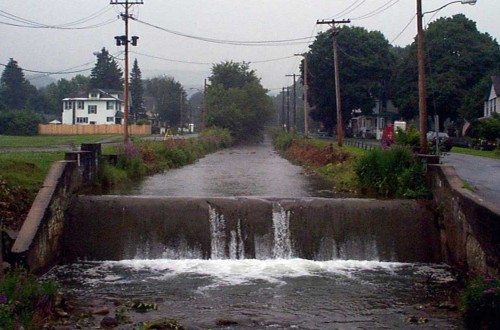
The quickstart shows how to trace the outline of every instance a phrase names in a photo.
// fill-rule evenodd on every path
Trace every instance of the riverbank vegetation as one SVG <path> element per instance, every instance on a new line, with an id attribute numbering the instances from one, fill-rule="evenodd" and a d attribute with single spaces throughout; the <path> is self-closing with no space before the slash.
<path id="1" fill-rule="evenodd" d="M 22 269 L 19 269 L 0 276 L 0 329 L 24 329 L 29 330 L 42 329 L 53 314 L 55 307 L 58 290 L 57 282 L 51 281 L 40 281 Z"/>
<path id="2" fill-rule="evenodd" d="M 232 145 L 233 139 L 228 129 L 212 128 L 204 131 L 200 134 L 198 138 L 184 139 L 168 139 L 161 141 L 139 141 L 132 144 L 122 145 L 109 149 L 107 149 L 106 153 L 115 155 L 116 162 L 104 162 L 102 169 L 99 175 L 98 182 L 99 187 L 105 190 L 120 184 L 127 184 L 142 177 L 166 170 L 183 166 L 192 163 L 207 154 Z"/>
<path id="3" fill-rule="evenodd" d="M 353 163 L 363 155 L 365 151 L 360 149 L 347 146 L 340 148 L 334 146 L 333 141 L 310 139 L 298 134 L 285 132 L 278 130 L 273 133 L 273 142 L 275 147 L 281 154 L 285 158 L 299 165 L 303 166 L 308 170 L 320 174 L 324 177 L 332 182 L 336 192 L 356 193 L 357 189 L 356 178 L 353 166 Z"/>
<path id="4" fill-rule="evenodd" d="M 276 131 L 273 137 L 274 145 L 286 158 L 322 175 L 334 182 L 335 190 L 339 192 L 350 192 L 368 196 L 374 196 L 386 198 L 427 198 L 429 193 L 425 185 L 425 176 L 423 164 L 417 159 L 409 148 L 405 146 L 396 146 L 387 150 L 375 149 L 367 151 L 357 148 L 346 146 L 340 148 L 334 145 L 333 141 L 310 139 L 300 135 L 281 131 Z"/>

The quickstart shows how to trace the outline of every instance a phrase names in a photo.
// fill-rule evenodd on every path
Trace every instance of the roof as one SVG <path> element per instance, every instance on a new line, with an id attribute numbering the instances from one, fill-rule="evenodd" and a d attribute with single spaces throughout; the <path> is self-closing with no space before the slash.
<path id="1" fill-rule="evenodd" d="M 500 76 L 493 76 L 491 77 L 492 83 L 492 85 L 494 89 L 496 95 L 500 97 Z"/>
<path id="2" fill-rule="evenodd" d="M 123 101 L 123 97 L 124 93 L 123 91 L 119 91 L 102 89 L 92 89 L 89 91 L 85 91 L 81 90 L 73 93 L 68 97 L 67 97 L 62 100 L 88 100 L 89 98 L 89 94 L 92 93 L 97 93 L 101 94 L 101 98 L 104 99 L 114 99 L 119 101 Z M 116 96 L 112 95 L 117 95 L 117 98 Z"/>

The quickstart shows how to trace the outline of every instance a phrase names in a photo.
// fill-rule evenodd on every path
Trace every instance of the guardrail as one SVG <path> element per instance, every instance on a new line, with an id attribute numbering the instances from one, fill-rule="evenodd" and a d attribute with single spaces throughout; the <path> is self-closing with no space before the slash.
<path id="1" fill-rule="evenodd" d="M 363 141 L 355 140 L 350 140 L 344 139 L 344 144 L 348 145 L 362 149 L 366 150 L 370 150 L 378 148 L 380 148 L 380 146 L 372 143 L 367 143 Z"/>

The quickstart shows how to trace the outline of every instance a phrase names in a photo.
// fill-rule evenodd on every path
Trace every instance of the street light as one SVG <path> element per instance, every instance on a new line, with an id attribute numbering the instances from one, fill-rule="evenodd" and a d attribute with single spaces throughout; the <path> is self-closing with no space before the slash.
<path id="1" fill-rule="evenodd" d="M 418 71 L 418 81 L 419 103 L 419 118 L 420 140 L 420 154 L 427 154 L 427 140 L 426 136 L 427 126 L 427 116 L 425 70 L 423 25 L 422 23 L 424 14 L 435 12 L 440 10 L 452 4 L 457 3 L 473 5 L 476 4 L 477 0 L 463 0 L 453 1 L 446 4 L 435 10 L 426 12 L 422 12 L 422 0 L 417 0 L 417 49 Z"/>

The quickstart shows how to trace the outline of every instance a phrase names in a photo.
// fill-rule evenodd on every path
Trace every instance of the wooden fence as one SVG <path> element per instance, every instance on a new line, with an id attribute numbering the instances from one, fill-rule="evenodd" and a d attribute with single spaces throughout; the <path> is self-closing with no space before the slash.
<path id="1" fill-rule="evenodd" d="M 115 135 L 113 134 L 120 135 L 124 133 L 123 125 L 118 124 L 106 125 L 76 125 L 54 124 L 38 125 L 38 131 L 39 135 Z M 136 135 L 151 135 L 151 125 L 137 125 L 129 125 L 129 134 Z"/>

